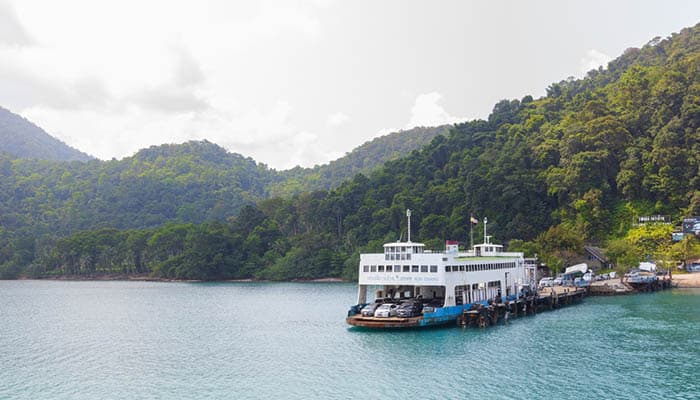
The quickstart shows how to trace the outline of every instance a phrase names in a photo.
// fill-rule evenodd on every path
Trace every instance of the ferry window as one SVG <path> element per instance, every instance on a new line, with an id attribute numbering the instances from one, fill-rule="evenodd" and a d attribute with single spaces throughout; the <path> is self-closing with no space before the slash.
<path id="1" fill-rule="evenodd" d="M 428 266 L 426 265 L 421 265 L 421 272 L 428 272 Z"/>
<path id="2" fill-rule="evenodd" d="M 411 268 L 411 272 L 419 272 L 419 266 L 417 265 L 412 265 Z"/>
<path id="3" fill-rule="evenodd" d="M 363 268 L 363 272 L 369 272 L 369 267 L 368 265 L 364 265 Z"/>
<path id="4" fill-rule="evenodd" d="M 450 266 L 445 266 L 445 272 L 450 272 L 451 270 Z"/>
<path id="5" fill-rule="evenodd" d="M 401 270 L 401 266 L 399 265 L 394 265 L 393 269 L 395 273 L 396 272 L 400 272 Z"/>
<path id="6" fill-rule="evenodd" d="M 400 251 L 401 253 L 405 253 L 406 252 L 406 248 L 404 247 L 400 247 Z"/>
<path id="7" fill-rule="evenodd" d="M 432 273 L 436 273 L 438 272 L 438 268 L 437 265 L 431 265 L 430 268 L 430 272 Z"/>
<path id="8" fill-rule="evenodd" d="M 373 272 L 376 272 L 377 267 L 375 266 L 377 265 L 371 265 L 370 269 L 372 273 Z"/>
<path id="9" fill-rule="evenodd" d="M 410 272 L 410 266 L 406 265 L 404 265 L 403 268 L 403 272 Z"/>
<path id="10" fill-rule="evenodd" d="M 385 254 L 385 260 L 389 260 L 390 259 L 390 255 L 389 254 Z"/>
<path id="11" fill-rule="evenodd" d="M 460 271 L 465 271 L 465 265 L 460 265 L 459 268 Z"/>
<path id="12" fill-rule="evenodd" d="M 406 259 L 409 260 L 411 259 L 411 254 L 409 253 L 407 254 L 406 255 Z"/>
<path id="13" fill-rule="evenodd" d="M 384 272 L 384 265 L 379 265 L 378 268 L 378 272 Z"/>
<path id="14" fill-rule="evenodd" d="M 406 258 L 405 254 L 401 254 L 400 257 L 401 260 L 405 260 Z"/>

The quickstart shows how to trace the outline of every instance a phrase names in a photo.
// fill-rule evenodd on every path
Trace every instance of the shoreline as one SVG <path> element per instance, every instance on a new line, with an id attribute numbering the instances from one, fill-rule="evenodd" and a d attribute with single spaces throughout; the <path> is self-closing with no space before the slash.
<path id="1" fill-rule="evenodd" d="M 682 274 L 674 274 L 672 278 L 675 288 L 700 288 L 700 273 L 686 273 Z"/>
<path id="2" fill-rule="evenodd" d="M 36 280 L 59 281 L 122 281 L 145 282 L 174 282 L 193 283 L 216 282 L 247 283 L 284 282 L 293 283 L 343 283 L 348 282 L 340 278 L 328 277 L 312 279 L 295 279 L 283 281 L 259 280 L 250 278 L 244 279 L 201 280 L 191 279 L 182 279 L 154 277 L 148 274 L 97 274 L 88 276 L 82 275 L 62 275 L 33 277 L 27 276 L 21 276 L 13 280 Z"/>
<path id="3" fill-rule="evenodd" d="M 328 277 L 312 279 L 294 279 L 281 281 L 261 280 L 249 278 L 244 279 L 202 280 L 153 277 L 148 274 L 97 274 L 89 276 L 77 275 L 62 275 L 33 277 L 25 276 L 20 276 L 14 280 L 38 280 L 61 281 L 123 281 L 146 282 L 177 282 L 190 283 L 213 282 L 250 283 L 264 283 L 275 282 L 298 283 L 346 283 L 349 281 L 334 277 Z M 700 273 L 673 274 L 673 288 L 700 288 Z"/>

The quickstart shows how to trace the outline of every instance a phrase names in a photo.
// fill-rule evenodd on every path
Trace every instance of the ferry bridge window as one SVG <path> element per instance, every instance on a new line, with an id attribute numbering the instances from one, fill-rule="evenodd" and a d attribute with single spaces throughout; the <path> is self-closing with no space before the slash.
<path id="1" fill-rule="evenodd" d="M 433 273 L 437 273 L 438 271 L 438 266 L 436 265 L 431 265 L 430 268 L 430 272 Z"/>
<path id="2" fill-rule="evenodd" d="M 385 260 L 390 260 L 390 255 L 389 254 L 385 254 Z"/>
<path id="3" fill-rule="evenodd" d="M 375 266 L 377 265 L 371 265 L 370 269 L 372 273 L 373 272 L 376 272 L 377 267 Z"/>
<path id="4" fill-rule="evenodd" d="M 465 265 L 460 265 L 459 268 L 460 271 L 465 271 Z"/>
<path id="5" fill-rule="evenodd" d="M 384 272 L 384 265 L 379 265 L 378 268 L 378 272 Z"/>
<path id="6" fill-rule="evenodd" d="M 410 266 L 408 265 L 403 265 L 403 272 L 410 272 Z"/>
<path id="7" fill-rule="evenodd" d="M 428 272 L 428 266 L 426 265 L 421 265 L 421 272 Z"/>
<path id="8" fill-rule="evenodd" d="M 407 260 L 411 260 L 411 254 L 409 253 L 410 254 L 406 254 L 406 258 Z"/>
<path id="9" fill-rule="evenodd" d="M 412 265 L 411 268 L 411 272 L 419 272 L 419 266 L 417 265 Z"/>
<path id="10" fill-rule="evenodd" d="M 394 265 L 393 270 L 395 272 L 400 272 L 401 270 L 401 266 L 399 265 Z"/>
<path id="11" fill-rule="evenodd" d="M 369 267 L 368 265 L 364 265 L 363 268 L 363 272 L 369 272 Z"/>
<path id="12" fill-rule="evenodd" d="M 445 266 L 445 272 L 449 272 L 451 271 L 451 267 L 449 266 Z"/>

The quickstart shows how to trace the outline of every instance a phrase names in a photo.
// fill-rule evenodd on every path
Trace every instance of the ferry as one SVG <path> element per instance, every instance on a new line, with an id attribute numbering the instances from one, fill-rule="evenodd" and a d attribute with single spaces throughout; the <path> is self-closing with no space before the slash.
<path id="1" fill-rule="evenodd" d="M 534 288 L 536 276 L 536 267 L 526 263 L 522 252 L 505 252 L 502 245 L 491 243 L 490 236 L 486 235 L 486 217 L 484 221 L 484 242 L 462 252 L 457 242 L 447 240 L 444 251 L 433 251 L 426 249 L 423 243 L 412 242 L 410 236 L 410 210 L 406 210 L 409 221 L 407 242 L 400 241 L 383 244 L 383 253 L 360 254 L 357 303 L 350 308 L 346 321 L 349 325 L 367 328 L 405 328 L 434 326 L 455 323 L 464 312 L 476 307 L 486 306 L 494 302 L 501 303 L 515 300 Z"/>

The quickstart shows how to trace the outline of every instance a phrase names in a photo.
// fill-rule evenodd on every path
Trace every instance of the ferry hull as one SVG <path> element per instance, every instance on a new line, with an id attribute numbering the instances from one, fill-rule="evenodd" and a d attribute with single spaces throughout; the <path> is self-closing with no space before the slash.
<path id="1" fill-rule="evenodd" d="M 439 308 L 433 312 L 424 314 L 420 316 L 407 318 L 395 317 L 384 318 L 374 317 L 364 317 L 360 315 L 354 315 L 346 318 L 346 322 L 350 325 L 358 327 L 380 329 L 412 328 L 429 327 L 444 325 L 452 323 L 456 323 L 457 318 L 461 315 L 464 310 L 467 310 L 471 307 L 467 306 L 459 306 Z"/>

